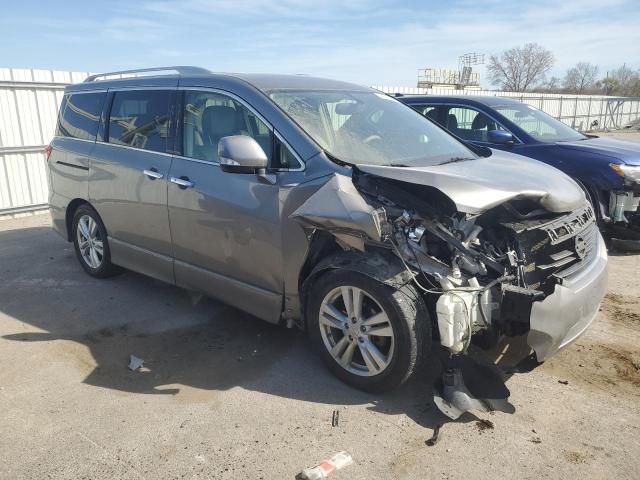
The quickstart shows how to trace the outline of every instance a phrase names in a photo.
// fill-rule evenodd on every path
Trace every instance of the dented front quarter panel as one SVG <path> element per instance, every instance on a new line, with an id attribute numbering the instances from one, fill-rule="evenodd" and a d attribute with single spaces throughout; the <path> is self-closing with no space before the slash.
<path id="1" fill-rule="evenodd" d="M 280 216 L 282 224 L 281 242 L 283 254 L 283 286 L 284 290 L 283 309 L 283 318 L 288 319 L 299 320 L 302 316 L 302 311 L 299 288 L 300 274 L 308 255 L 312 229 L 308 228 L 297 218 L 291 218 L 294 212 L 336 175 L 350 177 L 351 169 L 336 164 L 327 158 L 325 154 L 321 152 L 306 161 L 306 169 L 302 172 L 286 172 L 286 178 L 291 180 L 280 184 Z"/>
<path id="2" fill-rule="evenodd" d="M 319 189 L 291 214 L 290 218 L 298 220 L 306 226 L 326 230 L 336 235 L 349 235 L 359 237 L 365 236 L 374 240 L 380 240 L 381 234 L 381 227 L 374 209 L 368 204 L 355 187 L 350 176 L 334 174 Z"/>

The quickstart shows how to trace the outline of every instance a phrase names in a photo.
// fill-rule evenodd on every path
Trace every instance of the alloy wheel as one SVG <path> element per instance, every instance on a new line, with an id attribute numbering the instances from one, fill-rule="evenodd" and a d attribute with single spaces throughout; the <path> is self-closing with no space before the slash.
<path id="1" fill-rule="evenodd" d="M 96 221 L 90 215 L 84 215 L 78 220 L 77 233 L 78 247 L 82 258 L 88 266 L 94 269 L 98 269 L 102 264 L 104 256 L 104 247 L 99 228 Z"/>
<path id="2" fill-rule="evenodd" d="M 389 317 L 382 307 L 370 294 L 359 288 L 352 286 L 341 286 L 330 291 L 322 301 L 319 314 L 319 326 L 324 344 L 335 361 L 349 372 L 361 376 L 371 376 L 380 374 L 388 367 L 393 357 L 395 342 L 394 332 Z"/>

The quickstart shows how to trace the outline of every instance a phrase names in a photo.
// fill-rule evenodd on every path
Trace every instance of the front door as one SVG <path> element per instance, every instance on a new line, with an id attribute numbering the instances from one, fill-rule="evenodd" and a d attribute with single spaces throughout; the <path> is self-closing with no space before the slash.
<path id="1" fill-rule="evenodd" d="M 92 156 L 89 194 L 92 203 L 100 215 L 108 232 L 113 263 L 168 282 L 174 282 L 171 239 L 167 207 L 167 180 L 173 156 L 168 152 L 173 146 L 170 124 L 170 111 L 176 90 L 126 90 L 112 92 L 110 113 L 105 123 L 104 142 L 98 142 Z"/>
<path id="2" fill-rule="evenodd" d="M 269 321 L 278 321 L 282 307 L 283 283 L 283 268 L 279 198 L 279 186 L 263 180 L 253 173 L 244 174 L 223 172 L 218 165 L 217 146 L 221 137 L 232 135 L 250 135 L 261 145 L 269 158 L 272 151 L 272 132 L 246 105 L 227 95 L 211 91 L 186 90 L 182 93 L 181 120 L 182 156 L 174 157 L 169 177 L 168 192 L 169 215 L 173 245 L 176 283 L 184 287 L 199 290 Z"/>

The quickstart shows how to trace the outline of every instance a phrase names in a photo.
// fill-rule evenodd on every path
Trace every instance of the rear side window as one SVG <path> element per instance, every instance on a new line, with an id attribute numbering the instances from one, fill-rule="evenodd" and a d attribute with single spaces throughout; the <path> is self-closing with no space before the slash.
<path id="1" fill-rule="evenodd" d="M 148 91 L 132 91 L 116 92 L 114 96 L 110 114 L 108 130 L 108 139 L 109 143 L 129 146 L 147 150 L 162 152 L 167 152 L 170 124 L 170 91 L 150 90 Z"/>
<path id="2" fill-rule="evenodd" d="M 78 93 L 68 94 L 64 96 L 61 107 L 56 135 L 87 140 L 95 141 L 102 109 L 106 96 L 106 92 L 94 92 L 92 93 Z"/>

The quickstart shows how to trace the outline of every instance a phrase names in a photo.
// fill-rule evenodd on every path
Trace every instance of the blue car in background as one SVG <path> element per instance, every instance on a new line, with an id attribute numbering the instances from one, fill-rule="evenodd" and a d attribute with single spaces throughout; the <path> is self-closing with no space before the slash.
<path id="1" fill-rule="evenodd" d="M 626 247 L 634 249 L 640 247 L 640 214 L 638 210 L 640 202 L 640 144 L 614 139 L 582 134 L 534 107 L 505 97 L 487 96 L 466 96 L 396 95 L 397 99 L 413 108 L 464 141 L 480 146 L 504 150 L 532 158 L 556 167 L 576 180 L 585 190 L 595 208 L 597 217 L 603 231 Z"/>

